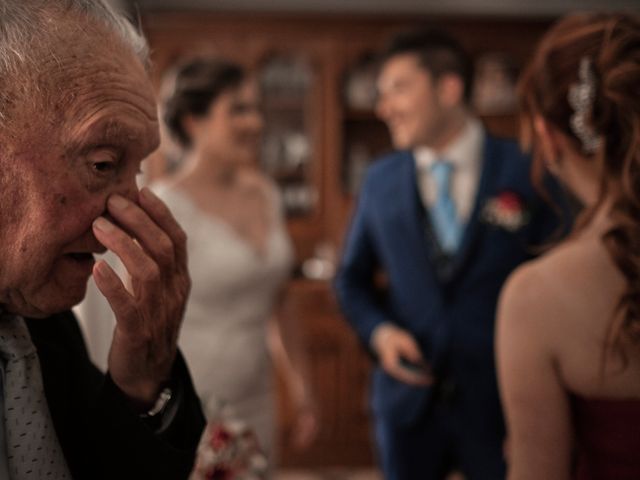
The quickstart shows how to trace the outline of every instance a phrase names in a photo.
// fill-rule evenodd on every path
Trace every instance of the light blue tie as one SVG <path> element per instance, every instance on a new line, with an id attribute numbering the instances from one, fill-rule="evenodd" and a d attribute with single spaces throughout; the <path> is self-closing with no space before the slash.
<path id="1" fill-rule="evenodd" d="M 462 228 L 457 219 L 455 204 L 450 192 L 451 176 L 453 165 L 449 162 L 440 159 L 435 161 L 431 167 L 431 171 L 437 190 L 436 203 L 430 208 L 431 219 L 437 238 L 441 247 L 446 254 L 451 254 L 455 252 L 459 246 L 462 234 Z"/>

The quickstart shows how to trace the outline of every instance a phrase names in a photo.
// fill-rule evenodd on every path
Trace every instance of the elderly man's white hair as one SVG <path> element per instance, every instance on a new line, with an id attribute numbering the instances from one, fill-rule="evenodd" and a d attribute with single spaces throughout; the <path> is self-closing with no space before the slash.
<path id="1" fill-rule="evenodd" d="M 47 51 L 54 48 L 50 45 L 53 35 L 60 26 L 56 25 L 54 19 L 77 16 L 102 26 L 116 35 L 141 60 L 144 65 L 148 67 L 149 50 L 145 39 L 129 20 L 115 9 L 105 0 L 0 0 L 0 127 L 4 126 L 15 100 L 14 96 L 22 89 L 19 84 L 31 78 L 39 77 L 44 73 L 39 70 L 47 63 L 43 57 L 47 56 Z"/>

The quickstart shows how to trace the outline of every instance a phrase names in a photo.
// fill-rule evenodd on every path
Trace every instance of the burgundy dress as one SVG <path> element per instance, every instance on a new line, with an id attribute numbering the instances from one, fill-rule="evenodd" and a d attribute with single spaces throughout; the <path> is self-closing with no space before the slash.
<path id="1" fill-rule="evenodd" d="M 575 480 L 640 480 L 640 400 L 592 399 L 573 397 L 574 423 L 576 432 L 577 452 L 575 475 Z"/>

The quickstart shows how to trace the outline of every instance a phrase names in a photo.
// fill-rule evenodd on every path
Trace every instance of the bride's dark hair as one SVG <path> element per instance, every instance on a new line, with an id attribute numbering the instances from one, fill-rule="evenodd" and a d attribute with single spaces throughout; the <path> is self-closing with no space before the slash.
<path id="1" fill-rule="evenodd" d="M 165 92 L 166 97 L 164 108 L 164 120 L 169 131 L 178 142 L 184 147 L 190 147 L 192 140 L 184 127 L 184 120 L 186 116 L 203 117 L 207 114 L 211 106 L 220 95 L 226 91 L 236 88 L 244 81 L 246 74 L 241 66 L 221 58 L 204 56 L 190 59 L 176 67 L 167 74 L 167 80 L 170 85 L 169 92 Z"/>
<path id="2" fill-rule="evenodd" d="M 534 159 L 532 170 L 534 182 L 539 185 L 545 169 L 540 153 L 535 147 L 534 117 L 538 115 L 569 138 L 573 147 L 589 161 L 597 163 L 598 171 L 602 172 L 597 204 L 583 211 L 573 231 L 578 231 L 591 221 L 596 211 L 606 199 L 614 199 L 611 214 L 613 225 L 603 236 L 603 241 L 611 257 L 626 280 L 626 289 L 619 300 L 617 313 L 611 323 L 607 337 L 607 346 L 618 346 L 623 332 L 640 342 L 640 17 L 623 14 L 584 13 L 565 16 L 545 34 L 537 48 L 533 58 L 522 74 L 518 87 L 521 112 L 521 140 L 525 147 L 533 147 Z M 586 83 L 594 85 L 593 97 L 589 100 L 582 98 L 579 109 L 569 99 L 572 86 Z M 581 127 L 575 124 L 576 110 L 581 110 L 584 122 Z M 589 75 L 588 82 L 580 74 L 581 68 L 586 62 Z M 590 144 L 589 140 L 598 140 Z"/>

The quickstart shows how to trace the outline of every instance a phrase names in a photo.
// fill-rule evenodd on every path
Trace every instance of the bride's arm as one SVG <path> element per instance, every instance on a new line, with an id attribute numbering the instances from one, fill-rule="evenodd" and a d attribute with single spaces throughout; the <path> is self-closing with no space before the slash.
<path id="1" fill-rule="evenodd" d="M 318 429 L 318 410 L 310 382 L 308 349 L 304 346 L 304 338 L 300 324 L 300 318 L 295 318 L 278 309 L 269 322 L 269 346 L 277 368 L 282 374 L 294 408 L 294 421 L 291 442 L 296 448 L 306 448 L 314 441 Z"/>
<path id="2" fill-rule="evenodd" d="M 559 340 L 553 336 L 558 330 L 554 329 L 554 322 L 561 321 L 563 313 L 556 294 L 533 267 L 524 265 L 510 277 L 501 294 L 498 311 L 496 339 L 496 349 L 499 383 L 507 424 L 508 436 L 506 452 L 509 480 L 569 479 L 571 475 L 571 459 L 572 437 L 571 416 L 568 393 L 563 386 L 552 346 Z M 560 345 L 566 340 L 560 339 Z"/>

